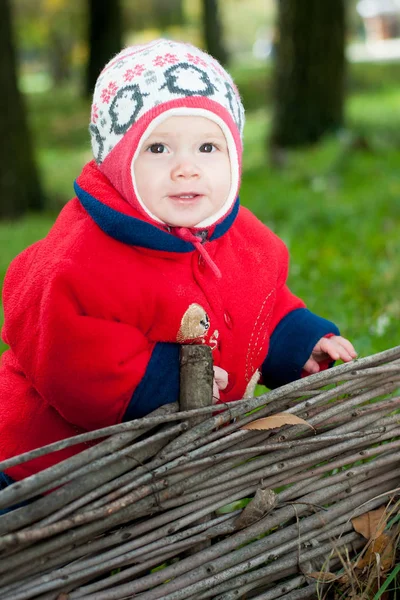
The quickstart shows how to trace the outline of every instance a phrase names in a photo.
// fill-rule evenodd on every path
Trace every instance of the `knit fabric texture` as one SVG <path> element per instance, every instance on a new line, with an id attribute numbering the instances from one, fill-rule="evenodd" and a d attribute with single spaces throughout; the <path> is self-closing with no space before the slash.
<path id="1" fill-rule="evenodd" d="M 145 114 L 162 105 L 174 100 L 181 100 L 180 106 L 193 107 L 193 99 L 197 98 L 196 107 L 209 109 L 204 99 L 209 99 L 218 104 L 225 114 L 229 114 L 242 137 L 244 122 L 244 109 L 237 89 L 231 77 L 214 58 L 190 44 L 161 39 L 144 45 L 128 47 L 123 50 L 105 66 L 98 79 L 95 87 L 91 112 L 90 130 L 94 157 L 97 163 L 101 164 L 107 156 L 135 123 Z M 186 105 L 185 99 L 192 99 Z"/>

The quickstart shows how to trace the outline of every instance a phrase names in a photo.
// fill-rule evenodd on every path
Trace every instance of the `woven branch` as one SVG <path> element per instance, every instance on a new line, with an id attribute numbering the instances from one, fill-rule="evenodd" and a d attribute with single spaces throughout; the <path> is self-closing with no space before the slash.
<path id="1" fill-rule="evenodd" d="M 299 572 L 299 565 L 311 559 L 325 561 L 333 548 L 347 547 L 350 554 L 365 543 L 353 531 L 349 519 L 390 501 L 399 492 L 400 404 L 400 346 L 303 379 L 258 397 L 220 406 L 216 415 L 214 406 L 179 412 L 177 405 L 168 405 L 139 420 L 85 434 L 0 462 L 0 470 L 84 441 L 101 440 L 79 454 L 0 492 L 0 507 L 6 507 L 55 488 L 52 493 L 0 518 L 0 597 L 12 600 L 54 600 L 64 591 L 72 599 L 111 600 L 136 595 L 143 600 L 177 600 L 186 598 L 234 600 L 248 593 L 260 600 L 308 598 L 315 595 L 316 585 Z M 243 498 L 252 498 L 258 489 L 281 489 L 274 508 L 255 522 L 238 530 Z M 284 410 L 307 420 L 315 429 L 298 426 L 262 431 L 241 430 L 242 425 Z M 233 512 L 219 515 L 214 513 L 231 502 Z M 166 561 L 165 569 L 148 572 Z"/>

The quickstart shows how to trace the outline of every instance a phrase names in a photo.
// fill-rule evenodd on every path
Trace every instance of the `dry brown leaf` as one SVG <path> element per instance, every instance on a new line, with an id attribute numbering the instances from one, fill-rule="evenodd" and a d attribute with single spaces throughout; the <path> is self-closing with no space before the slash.
<path id="1" fill-rule="evenodd" d="M 365 553 L 357 562 L 355 566 L 360 569 L 367 567 L 376 565 L 378 563 L 380 568 L 380 572 L 384 573 L 390 570 L 394 563 L 396 550 L 393 538 L 390 534 L 384 533 L 377 538 L 371 541 L 367 548 Z"/>
<path id="2" fill-rule="evenodd" d="M 242 529 L 251 525 L 259 520 L 267 514 L 272 511 L 276 503 L 276 494 L 271 490 L 258 488 L 254 497 L 244 509 L 235 521 L 235 525 L 237 529 Z"/>
<path id="3" fill-rule="evenodd" d="M 387 517 L 386 508 L 383 506 L 375 510 L 370 511 L 351 520 L 355 530 L 368 540 L 370 539 L 377 538 L 383 534 L 387 521 Z"/>
<path id="4" fill-rule="evenodd" d="M 313 429 L 313 427 L 303 419 L 300 418 L 295 415 L 288 413 L 277 413 L 277 414 L 264 418 L 253 421 L 247 424 L 242 426 L 241 429 L 250 430 L 265 430 L 279 428 L 285 425 L 296 425 L 300 424 L 305 425 Z"/>
<path id="5" fill-rule="evenodd" d="M 336 575 L 332 573 L 328 572 L 311 572 L 304 574 L 308 577 L 316 580 L 322 583 L 327 583 L 336 582 L 341 584 L 348 583 L 348 575 Z"/>

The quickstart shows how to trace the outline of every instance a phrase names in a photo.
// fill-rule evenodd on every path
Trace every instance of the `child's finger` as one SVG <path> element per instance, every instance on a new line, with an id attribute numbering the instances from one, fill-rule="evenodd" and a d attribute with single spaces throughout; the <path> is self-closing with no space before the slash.
<path id="1" fill-rule="evenodd" d="M 223 369 L 219 367 L 215 366 L 213 367 L 214 371 L 214 381 L 215 381 L 217 385 L 219 390 L 222 390 L 226 388 L 228 384 L 228 372 Z"/>
<path id="2" fill-rule="evenodd" d="M 324 338 L 320 343 L 320 349 L 327 354 L 334 360 L 338 360 L 340 359 L 347 363 L 357 356 L 353 347 L 352 344 L 345 339 L 340 336 L 336 336 L 329 338 Z"/>
<path id="3" fill-rule="evenodd" d="M 322 338 L 318 345 L 318 351 L 324 353 L 334 360 L 338 360 L 340 358 L 340 346 L 335 340 L 332 336 L 331 338 Z"/>
<path id="4" fill-rule="evenodd" d="M 312 374 L 319 372 L 320 368 L 318 362 L 312 357 L 310 357 L 307 361 L 303 367 L 303 368 L 307 373 Z"/>
<path id="5" fill-rule="evenodd" d="M 341 346 L 347 351 L 349 355 L 353 358 L 357 357 L 357 353 L 354 347 L 350 341 L 345 338 L 338 336 L 338 340 Z"/>

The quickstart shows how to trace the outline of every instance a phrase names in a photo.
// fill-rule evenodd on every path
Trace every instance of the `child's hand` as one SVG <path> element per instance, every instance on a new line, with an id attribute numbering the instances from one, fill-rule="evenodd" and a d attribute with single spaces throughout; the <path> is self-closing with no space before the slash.
<path id="1" fill-rule="evenodd" d="M 330 359 L 335 360 L 340 359 L 345 362 L 349 362 L 355 358 L 356 358 L 357 354 L 353 346 L 350 341 L 340 336 L 333 336 L 328 338 L 324 337 L 320 339 L 313 349 L 312 354 L 303 367 L 304 370 L 311 374 L 316 373 L 320 371 L 320 363 Z"/>
<path id="2" fill-rule="evenodd" d="M 213 368 L 214 372 L 213 391 L 213 405 L 219 400 L 220 396 L 219 390 L 222 390 L 226 388 L 228 384 L 228 373 L 223 369 L 219 367 L 215 366 Z"/>

